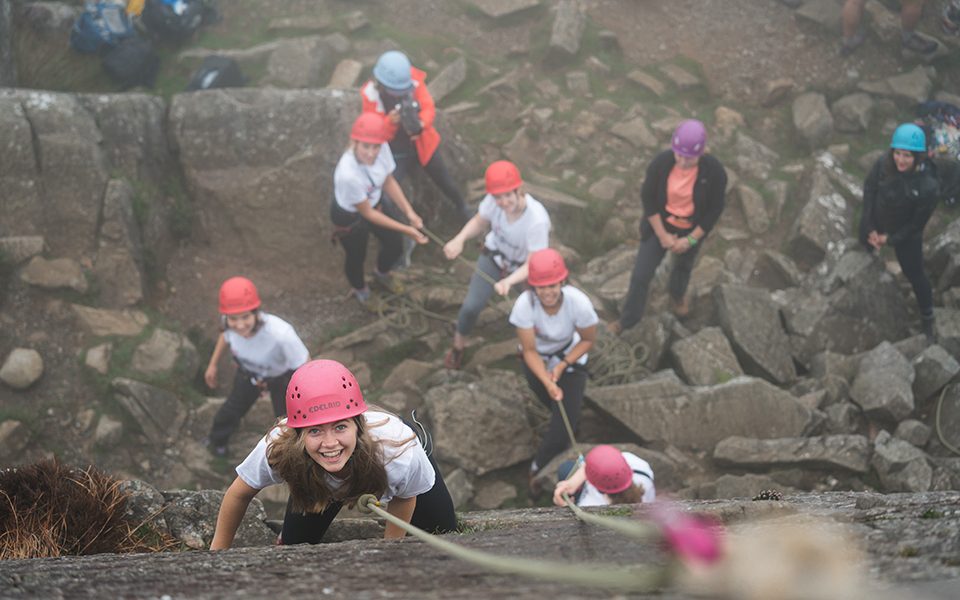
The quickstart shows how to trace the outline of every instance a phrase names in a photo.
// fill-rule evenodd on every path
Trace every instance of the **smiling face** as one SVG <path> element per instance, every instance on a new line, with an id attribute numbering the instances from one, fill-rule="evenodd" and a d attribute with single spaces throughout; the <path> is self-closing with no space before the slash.
<path id="1" fill-rule="evenodd" d="M 305 449 L 309 456 L 326 471 L 335 475 L 341 472 L 356 449 L 358 437 L 358 427 L 356 421 L 351 418 L 329 423 L 307 427 L 303 433 Z"/>
<path id="2" fill-rule="evenodd" d="M 550 309 L 558 306 L 562 295 L 561 290 L 563 282 L 559 282 L 555 284 L 544 286 L 537 286 L 533 288 L 544 309 Z"/>
<path id="3" fill-rule="evenodd" d="M 248 311 L 242 313 L 230 315 L 226 315 L 226 325 L 242 337 L 247 338 L 252 337 L 257 320 L 256 314 L 252 311 Z"/>
<path id="4" fill-rule="evenodd" d="M 375 144 L 356 140 L 354 150 L 356 160 L 361 164 L 369 166 L 373 165 L 377 158 L 381 148 L 381 144 Z"/>
<path id="5" fill-rule="evenodd" d="M 493 197 L 498 207 L 510 216 L 517 216 L 521 214 L 526 206 L 522 195 L 519 189 L 499 194 L 494 194 Z"/>
<path id="6" fill-rule="evenodd" d="M 893 160 L 899 172 L 904 173 L 910 171 L 914 168 L 915 158 L 913 152 L 901 149 L 893 149 Z"/>

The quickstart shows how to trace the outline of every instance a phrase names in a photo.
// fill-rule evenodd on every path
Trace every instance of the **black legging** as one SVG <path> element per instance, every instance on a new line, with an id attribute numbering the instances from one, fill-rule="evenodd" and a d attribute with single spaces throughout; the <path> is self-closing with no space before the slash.
<path id="1" fill-rule="evenodd" d="M 542 383 L 521 358 L 525 376 L 529 386 L 538 398 L 550 411 L 551 415 L 547 430 L 535 455 L 535 461 L 538 469 L 542 469 L 550 460 L 570 446 L 570 438 L 556 402 L 550 397 Z M 557 384 L 563 392 L 563 405 L 575 434 L 578 426 L 588 374 L 585 369 L 577 366 L 564 372 Z"/>
<path id="2" fill-rule="evenodd" d="M 896 256 L 904 275 L 911 284 L 922 316 L 929 317 L 933 315 L 933 300 L 931 284 L 924 270 L 922 242 L 922 236 L 918 235 L 906 239 L 894 247 Z"/>
<path id="3" fill-rule="evenodd" d="M 259 397 L 261 392 L 260 388 L 251 382 L 251 375 L 239 368 L 234 379 L 232 390 L 225 401 L 216 414 L 208 437 L 212 446 L 226 446 L 229 437 L 236 431 L 242 418 L 249 410 Z M 285 415 L 285 396 L 286 388 L 293 374 L 293 369 L 279 376 L 265 379 L 266 386 L 270 393 L 274 415 L 280 417 Z"/>
<path id="4" fill-rule="evenodd" d="M 415 526 L 430 533 L 439 534 L 451 532 L 457 529 L 457 520 L 452 500 L 439 469 L 431 456 L 429 460 L 436 477 L 434 485 L 430 490 L 416 497 L 416 505 L 410 523 Z M 340 501 L 332 502 L 322 513 L 297 513 L 291 510 L 291 501 L 288 502 L 281 534 L 281 544 L 288 545 L 305 543 L 318 544 L 343 505 Z"/>
<path id="5" fill-rule="evenodd" d="M 336 236 L 345 251 L 345 274 L 351 286 L 356 289 L 365 288 L 364 266 L 370 232 L 379 240 L 380 246 L 377 259 L 377 270 L 382 273 L 388 273 L 398 261 L 402 253 L 403 245 L 402 241 L 403 235 L 397 231 L 384 228 L 369 222 L 357 213 L 351 213 L 341 208 L 334 199 L 331 203 L 330 213 L 333 224 L 341 228 L 350 228 Z M 394 219 L 399 221 L 397 209 L 387 198 L 381 198 L 384 213 Z"/>

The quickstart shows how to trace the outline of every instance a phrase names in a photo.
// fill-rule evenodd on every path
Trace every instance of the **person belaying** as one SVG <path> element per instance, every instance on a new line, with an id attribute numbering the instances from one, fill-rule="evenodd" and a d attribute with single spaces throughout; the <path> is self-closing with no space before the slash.
<path id="1" fill-rule="evenodd" d="M 388 513 L 431 533 L 445 533 L 455 530 L 457 523 L 452 500 L 435 462 L 426 453 L 414 431 L 395 415 L 368 407 L 354 375 L 343 364 L 330 360 L 313 360 L 294 372 L 286 391 L 286 417 L 264 437 L 236 469 L 237 476 L 224 495 L 218 515 L 211 550 L 230 548 L 250 502 L 263 488 L 285 482 L 289 486 L 290 496 L 279 540 L 280 544 L 318 543 L 342 507 L 351 506 L 364 494 L 373 494 L 386 504 Z M 383 535 L 386 539 L 404 537 L 405 531 L 389 522 Z"/>
<path id="2" fill-rule="evenodd" d="M 261 310 L 261 300 L 257 289 L 250 279 L 237 276 L 224 281 L 219 292 L 219 307 L 221 330 L 204 375 L 205 383 L 212 389 L 218 386 L 218 364 L 225 349 L 229 347 L 237 366 L 232 389 L 215 416 L 207 440 L 208 448 L 214 456 L 223 457 L 227 456 L 229 439 L 239 426 L 240 421 L 265 389 L 270 393 L 274 415 L 279 418 L 285 414 L 284 392 L 294 370 L 310 360 L 309 352 L 292 326 L 282 319 Z"/>
<path id="3" fill-rule="evenodd" d="M 418 244 L 426 244 L 429 239 L 419 230 L 423 225 L 422 220 L 412 207 L 394 176 L 396 164 L 389 146 L 383 119 L 372 113 L 362 113 L 354 122 L 351 129 L 349 146 L 340 159 L 334 172 L 334 198 L 330 208 L 330 217 L 335 227 L 333 235 L 345 251 L 345 273 L 355 299 L 365 304 L 371 295 L 365 280 L 364 265 L 369 237 L 371 233 L 378 238 L 380 245 L 374 276 L 388 289 L 395 291 L 397 287 L 391 274 L 403 251 L 402 237 L 406 235 Z M 401 213 L 410 224 L 401 222 Z"/>
<path id="4" fill-rule="evenodd" d="M 640 228 L 641 241 L 631 276 L 628 290 L 619 319 L 608 324 L 608 331 L 617 334 L 636 325 L 644 314 L 650 283 L 659 265 L 668 251 L 674 256 L 668 287 L 674 313 L 681 317 L 689 313 L 689 301 L 686 294 L 696 257 L 706 237 L 718 221 L 724 208 L 727 174 L 719 160 L 706 152 L 707 133 L 703 122 L 691 119 L 681 122 L 673 133 L 671 148 L 656 155 L 647 168 L 641 191 L 644 214 Z"/>
<path id="5" fill-rule="evenodd" d="M 452 346 L 444 358 L 444 366 L 449 369 L 460 369 L 468 337 L 474 326 L 478 316 L 493 294 L 507 295 L 512 286 L 523 282 L 528 276 L 527 261 L 529 253 L 548 247 L 551 224 L 550 217 L 542 204 L 524 191 L 520 171 L 512 162 L 501 160 L 488 165 L 485 175 L 486 194 L 479 206 L 477 212 L 443 248 L 444 255 L 451 261 L 463 252 L 465 242 L 487 231 L 465 299 L 459 311 Z"/>
<path id="6" fill-rule="evenodd" d="M 524 374 L 529 386 L 540 402 L 547 407 L 551 415 L 546 433 L 540 443 L 530 467 L 530 481 L 554 457 L 570 445 L 570 437 L 557 404 L 561 402 L 572 427 L 575 431 L 578 424 L 588 375 L 586 368 L 588 353 L 593 346 L 599 319 L 589 297 L 576 287 L 567 284 L 569 272 L 561 255 L 551 247 L 530 254 L 527 282 L 531 288 L 517 298 L 508 321 L 516 327 Z"/>
<path id="7" fill-rule="evenodd" d="M 930 343 L 935 340 L 933 297 L 931 285 L 924 268 L 923 245 L 923 231 L 935 208 L 939 194 L 939 184 L 934 163 L 928 159 L 926 137 L 922 129 L 913 123 L 904 123 L 894 131 L 888 152 L 878 158 L 866 177 L 863 188 L 863 201 L 859 232 L 859 239 L 869 252 L 879 252 L 885 246 L 892 247 L 902 271 L 912 286 L 920 313 L 922 331 Z"/>

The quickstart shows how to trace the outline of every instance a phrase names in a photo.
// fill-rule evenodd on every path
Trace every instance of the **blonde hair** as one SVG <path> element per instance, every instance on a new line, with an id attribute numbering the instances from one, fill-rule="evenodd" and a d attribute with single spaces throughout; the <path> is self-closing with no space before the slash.
<path id="1" fill-rule="evenodd" d="M 380 497 L 387 490 L 388 482 L 384 457 L 383 443 L 395 447 L 405 447 L 397 456 L 406 451 L 417 437 L 413 435 L 403 440 L 382 440 L 371 435 L 370 430 L 385 424 L 387 420 L 369 424 L 362 413 L 352 418 L 357 427 L 357 442 L 354 451 L 341 472 L 344 485 L 336 489 L 330 486 L 328 472 L 308 455 L 305 445 L 305 433 L 310 427 L 298 428 L 289 427 L 284 423 L 279 423 L 280 435 L 267 444 L 267 457 L 269 465 L 289 486 L 293 511 L 307 513 L 320 513 L 333 501 L 340 501 L 352 507 L 361 495 L 370 494 Z"/>

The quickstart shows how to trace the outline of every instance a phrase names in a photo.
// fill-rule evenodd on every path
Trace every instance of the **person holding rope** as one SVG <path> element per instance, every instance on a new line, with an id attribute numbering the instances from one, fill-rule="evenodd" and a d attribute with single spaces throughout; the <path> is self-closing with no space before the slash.
<path id="1" fill-rule="evenodd" d="M 452 261 L 462 253 L 466 241 L 479 235 L 489 228 L 463 303 L 459 312 L 452 346 L 445 356 L 444 366 L 449 369 L 460 369 L 468 335 L 472 330 L 480 313 L 495 292 L 505 297 L 512 286 L 525 280 L 528 273 L 527 258 L 530 253 L 547 247 L 551 225 L 550 217 L 542 204 L 524 191 L 519 169 L 509 161 L 501 160 L 490 164 L 485 173 L 486 194 L 479 206 L 477 212 L 443 248 L 444 255 Z"/>
<path id="2" fill-rule="evenodd" d="M 237 476 L 223 497 L 210 550 L 230 548 L 250 501 L 265 487 L 286 482 L 290 490 L 290 498 L 278 543 L 285 545 L 319 542 L 343 505 L 353 506 L 364 494 L 373 494 L 386 504 L 388 513 L 431 533 L 447 533 L 456 529 L 457 523 L 452 500 L 435 462 L 428 456 L 413 430 L 396 416 L 376 409 L 369 410 L 355 377 L 345 366 L 333 360 L 313 360 L 294 372 L 286 391 L 287 417 L 271 430 L 236 469 Z M 383 535 L 387 539 L 404 537 L 405 530 L 389 522 Z"/>
<path id="3" fill-rule="evenodd" d="M 366 82 L 361 88 L 362 110 L 385 116 L 386 137 L 397 163 L 395 177 L 399 183 L 417 162 L 427 174 L 453 204 L 461 218 L 468 219 L 472 216 L 467 207 L 460 191 L 448 171 L 438 151 L 442 139 L 434 126 L 436 111 L 434 101 L 425 83 L 426 73 L 412 66 L 409 59 L 403 52 L 392 50 L 380 55 L 373 69 L 373 79 Z"/>
<path id="4" fill-rule="evenodd" d="M 396 165 L 389 146 L 383 119 L 374 113 L 363 113 L 355 121 L 351 130 L 349 147 L 340 158 L 334 173 L 334 200 L 331 204 L 330 215 L 335 228 L 333 237 L 345 250 L 345 272 L 355 298 L 363 305 L 369 300 L 370 290 L 365 281 L 364 272 L 367 244 L 371 232 L 379 239 L 380 247 L 374 276 L 391 291 L 396 289 L 390 272 L 397 264 L 403 251 L 402 236 L 406 235 L 419 244 L 428 244 L 428 238 L 419 230 L 423 225 L 422 220 L 413 209 L 393 175 Z M 400 221 L 400 212 L 407 217 L 409 225 Z"/>
<path id="5" fill-rule="evenodd" d="M 221 331 L 204 375 L 204 382 L 213 390 L 218 382 L 218 365 L 225 349 L 229 348 L 238 367 L 232 388 L 225 402 L 216 413 L 207 440 L 207 448 L 215 457 L 225 457 L 228 452 L 227 441 L 239 426 L 240 421 L 264 390 L 269 390 L 275 416 L 282 417 L 285 409 L 284 392 L 294 370 L 310 360 L 309 351 L 291 325 L 279 317 L 260 311 L 261 302 L 257 289 L 248 278 L 234 276 L 223 283 L 219 292 L 219 304 Z"/>
<path id="6" fill-rule="evenodd" d="M 650 284 L 658 266 L 668 251 L 675 256 L 668 287 L 674 313 L 681 318 L 689 313 L 689 302 L 686 293 L 695 260 L 703 241 L 717 222 L 724 208 L 727 176 L 724 168 L 718 159 L 706 153 L 707 130 L 702 122 L 691 119 L 681 122 L 672 135 L 672 148 L 657 155 L 648 166 L 641 191 L 644 214 L 640 229 L 641 240 L 620 319 L 608 324 L 608 330 L 615 335 L 636 325 L 643 316 Z"/>
<path id="7" fill-rule="evenodd" d="M 524 373 L 529 386 L 537 397 L 550 411 L 551 415 L 547 431 L 538 448 L 530 468 L 530 482 L 544 465 L 570 445 L 572 435 L 578 424 L 588 375 L 586 368 L 588 353 L 595 341 L 598 316 L 588 296 L 580 290 L 566 283 L 569 272 L 561 255 L 550 247 L 530 254 L 528 283 L 531 288 L 518 296 L 508 321 L 516 327 Z M 564 415 L 569 419 L 570 431 L 567 430 Z"/>
<path id="8" fill-rule="evenodd" d="M 892 247 L 902 271 L 912 286 L 920 313 L 922 331 L 929 343 L 935 342 L 934 304 L 931 284 L 924 270 L 923 245 L 923 231 L 935 208 L 940 191 L 936 167 L 928 157 L 925 132 L 912 122 L 899 125 L 893 134 L 889 151 L 877 159 L 866 178 L 863 187 L 863 206 L 859 230 L 859 239 L 868 252 L 880 252 L 884 246 Z"/>
<path id="9" fill-rule="evenodd" d="M 554 489 L 553 502 L 558 506 L 567 506 L 562 495 L 567 494 L 580 507 L 644 503 L 654 502 L 656 498 L 653 470 L 646 461 L 630 452 L 622 452 L 610 445 L 601 445 L 593 448 L 587 455 L 583 464 L 576 465 L 576 471 L 569 473 L 575 466 L 574 461 L 567 461 L 561 464 L 558 474 L 560 480 Z"/>

